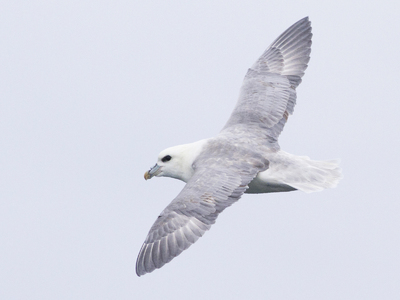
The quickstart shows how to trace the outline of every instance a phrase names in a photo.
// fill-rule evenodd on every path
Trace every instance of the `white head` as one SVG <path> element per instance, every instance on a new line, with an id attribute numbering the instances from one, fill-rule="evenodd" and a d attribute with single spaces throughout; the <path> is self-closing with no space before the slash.
<path id="1" fill-rule="evenodd" d="M 156 165 L 144 174 L 144 177 L 146 180 L 152 178 L 153 176 L 160 177 L 170 177 L 174 178 L 179 179 L 186 182 L 192 177 L 194 170 L 192 166 L 194 161 L 200 153 L 206 140 L 202 140 L 190 144 L 180 145 L 168 148 L 160 152 Z"/>

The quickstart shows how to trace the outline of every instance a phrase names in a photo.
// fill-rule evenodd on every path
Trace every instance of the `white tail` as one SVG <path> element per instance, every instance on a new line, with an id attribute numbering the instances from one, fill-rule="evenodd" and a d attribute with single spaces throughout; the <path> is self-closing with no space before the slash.
<path id="1" fill-rule="evenodd" d="M 268 155 L 267 159 L 270 161 L 269 169 L 258 174 L 254 181 L 250 184 L 250 188 L 246 193 L 262 193 L 287 191 L 294 190 L 289 187 L 308 193 L 319 191 L 329 188 L 334 188 L 343 177 L 339 165 L 339 160 L 323 161 L 316 161 L 312 160 L 308 157 L 302 156 L 296 156 L 282 151 Z"/>
<path id="2" fill-rule="evenodd" d="M 310 193 L 320 191 L 328 188 L 332 188 L 336 187 L 338 183 L 343 177 L 339 165 L 339 160 L 323 161 L 314 161 L 306 157 L 298 157 L 299 161 L 298 169 L 292 170 L 291 174 L 286 174 L 289 175 L 283 181 L 284 183 L 304 192 Z"/>

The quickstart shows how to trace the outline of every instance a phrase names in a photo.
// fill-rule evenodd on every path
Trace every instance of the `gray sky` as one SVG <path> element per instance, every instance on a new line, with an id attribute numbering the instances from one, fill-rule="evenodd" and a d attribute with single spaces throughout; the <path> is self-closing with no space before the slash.
<path id="1" fill-rule="evenodd" d="M 400 178 L 399 98 L 398 94 L 400 5 L 393 1 L 279 1 L 2 1 L 0 13 L 0 198 L 0 299 L 208 299 L 377 299 L 400 299 L 400 203 L 396 187 Z M 143 174 L 156 160 L 158 153 L 165 148 L 216 135 L 225 123 L 236 101 L 242 80 L 247 70 L 272 41 L 289 26 L 305 16 L 310 16 L 314 33 L 310 64 L 298 90 L 297 105 L 279 140 L 284 151 L 318 160 L 341 158 L 344 178 L 336 189 L 310 194 L 298 192 L 245 196 L 220 216 L 213 228 L 193 246 L 160 270 L 138 278 L 134 271 L 136 257 L 150 227 L 160 212 L 181 190 L 184 183 L 167 178 L 144 181 Z"/>

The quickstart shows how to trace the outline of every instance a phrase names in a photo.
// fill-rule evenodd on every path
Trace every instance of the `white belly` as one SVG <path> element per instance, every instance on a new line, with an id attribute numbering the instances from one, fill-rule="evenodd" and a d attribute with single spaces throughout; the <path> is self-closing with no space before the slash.
<path id="1" fill-rule="evenodd" d="M 265 170 L 267 171 L 261 172 L 259 173 L 256 178 L 255 178 L 250 182 L 249 187 L 245 192 L 246 193 L 261 193 L 284 192 L 292 191 L 296 190 L 296 189 L 286 184 L 280 182 L 270 177 L 268 171 L 270 170 Z"/>

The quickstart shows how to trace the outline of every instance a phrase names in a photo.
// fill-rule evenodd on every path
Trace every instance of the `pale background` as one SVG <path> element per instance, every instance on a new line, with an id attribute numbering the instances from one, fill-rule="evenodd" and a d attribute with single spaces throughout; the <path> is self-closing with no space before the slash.
<path id="1" fill-rule="evenodd" d="M 400 299 L 400 199 L 397 189 L 400 177 L 399 88 L 400 9 L 397 1 L 78 1 L 1 1 L 0 17 L 0 299 Z M 216 135 L 225 123 L 236 101 L 242 80 L 247 70 L 272 41 L 289 26 L 305 16 L 311 17 L 314 35 L 310 63 L 298 92 L 297 106 L 280 138 L 281 146 L 285 151 L 319 160 L 341 158 L 344 178 L 336 189 L 310 194 L 299 192 L 245 196 L 221 215 L 211 230 L 192 247 L 163 268 L 139 278 L 134 274 L 136 257 L 150 227 L 160 212 L 180 191 L 184 183 L 166 178 L 144 181 L 143 173 L 154 164 L 161 149 Z"/>

